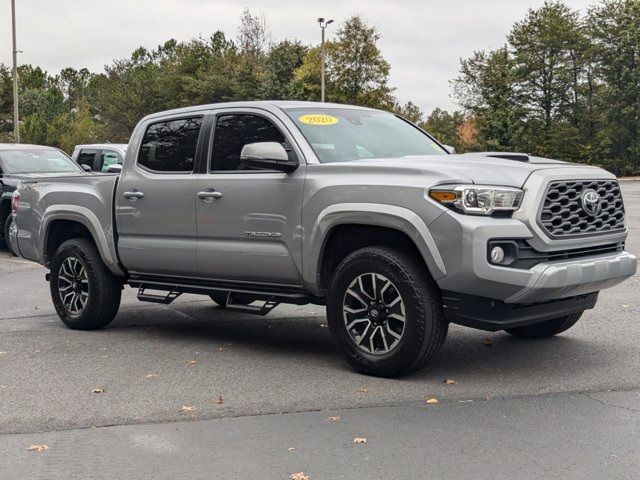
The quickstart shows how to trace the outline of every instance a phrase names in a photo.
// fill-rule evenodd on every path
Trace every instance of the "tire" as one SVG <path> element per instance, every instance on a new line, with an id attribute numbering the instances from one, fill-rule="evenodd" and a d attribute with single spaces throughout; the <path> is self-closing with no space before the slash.
<path id="1" fill-rule="evenodd" d="M 339 349 L 349 364 L 359 372 L 369 375 L 385 377 L 398 377 L 422 368 L 437 355 L 447 335 L 448 324 L 444 318 L 440 291 L 429 275 L 423 263 L 418 259 L 388 247 L 368 247 L 353 252 L 341 261 L 331 279 L 327 297 L 327 313 L 328 325 Z M 360 299 L 347 291 L 358 292 Z M 358 312 L 366 305 L 366 313 Z M 360 279 L 365 292 L 360 289 Z M 367 320 L 360 319 L 362 314 Z M 375 278 L 376 286 L 372 286 Z"/>
<path id="2" fill-rule="evenodd" d="M 519 338 L 534 339 L 548 338 L 563 332 L 575 325 L 584 312 L 578 312 L 561 317 L 532 325 L 514 328 L 505 330 L 506 332 Z"/>
<path id="3" fill-rule="evenodd" d="M 108 325 L 114 318 L 118 311 L 120 305 L 122 288 L 122 282 L 110 272 L 103 262 L 96 247 L 91 241 L 84 239 L 70 239 L 61 244 L 54 255 L 51 263 L 50 290 L 53 303 L 57 313 L 64 324 L 71 329 L 90 330 L 102 328 Z"/>
<path id="4" fill-rule="evenodd" d="M 219 306 L 223 308 L 226 308 L 227 297 L 229 292 L 216 292 L 209 295 L 212 300 Z M 243 305 L 247 305 L 254 302 L 255 298 L 240 294 L 235 294 L 233 298 L 234 303 Z"/>
<path id="5" fill-rule="evenodd" d="M 7 249 L 10 254 L 15 254 L 12 249 L 10 241 L 9 233 L 11 226 L 13 223 L 13 218 L 10 212 L 9 215 L 4 219 L 2 225 L 3 229 L 4 241 Z"/>

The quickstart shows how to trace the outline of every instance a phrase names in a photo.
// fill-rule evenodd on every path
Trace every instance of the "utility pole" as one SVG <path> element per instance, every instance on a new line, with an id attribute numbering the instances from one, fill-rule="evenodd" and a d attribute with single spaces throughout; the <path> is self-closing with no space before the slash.
<path id="1" fill-rule="evenodd" d="M 20 143 L 19 128 L 19 112 L 18 83 L 17 58 L 16 31 L 15 8 L 15 0 L 11 0 L 12 16 L 12 30 L 13 52 L 12 59 L 13 57 L 13 80 L 14 120 L 14 137 L 16 143 Z"/>
<path id="2" fill-rule="evenodd" d="M 325 46 L 325 28 L 335 20 L 331 19 L 325 22 L 325 18 L 321 17 L 317 20 L 321 29 L 321 102 L 325 102 Z"/>

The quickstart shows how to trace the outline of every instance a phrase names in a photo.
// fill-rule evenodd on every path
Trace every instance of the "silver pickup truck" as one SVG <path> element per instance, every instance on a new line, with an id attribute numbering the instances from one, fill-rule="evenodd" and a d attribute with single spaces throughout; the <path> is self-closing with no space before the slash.
<path id="1" fill-rule="evenodd" d="M 504 330 L 521 338 L 544 338 L 567 330 L 597 301 L 598 291 L 618 284 L 636 272 L 636 258 L 623 249 L 627 230 L 621 190 L 615 176 L 599 168 L 512 153 L 449 154 L 446 148 L 413 124 L 386 112 L 343 105 L 277 101 L 216 104 L 158 113 L 142 118 L 132 135 L 120 175 L 75 174 L 62 177 L 21 180 L 13 199 L 14 226 L 10 234 L 13 250 L 23 257 L 46 265 L 53 303 L 62 321 L 72 329 L 94 329 L 106 326 L 116 316 L 124 284 L 138 289 L 139 300 L 168 303 L 183 293 L 205 294 L 222 307 L 264 315 L 279 303 L 326 305 L 329 328 L 347 361 L 360 372 L 383 376 L 399 376 L 423 367 L 441 349 L 450 322 L 491 331 Z"/>

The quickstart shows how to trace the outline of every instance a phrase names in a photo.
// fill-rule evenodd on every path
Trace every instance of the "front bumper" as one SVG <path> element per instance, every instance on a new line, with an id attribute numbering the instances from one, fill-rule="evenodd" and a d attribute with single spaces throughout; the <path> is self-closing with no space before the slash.
<path id="1" fill-rule="evenodd" d="M 493 265 L 487 260 L 487 245 L 491 239 L 530 239 L 534 236 L 529 227 L 519 220 L 510 218 L 491 218 L 460 215 L 452 212 L 441 215 L 429 228 L 432 233 L 439 252 L 447 269 L 446 274 L 436 280 L 443 291 L 469 295 L 502 301 L 507 304 L 531 304 L 584 295 L 614 286 L 634 274 L 637 267 L 637 258 L 626 251 L 577 258 L 571 260 L 540 263 L 527 270 Z M 599 243 L 624 240 L 625 232 L 622 236 L 618 235 L 609 239 L 598 238 Z"/>
<path id="2" fill-rule="evenodd" d="M 597 302 L 598 292 L 539 303 L 523 304 L 511 304 L 495 300 L 452 292 L 443 292 L 443 306 L 446 319 L 451 322 L 470 327 L 490 331 L 496 331 L 514 328 L 538 323 L 576 313 L 593 308 Z"/>

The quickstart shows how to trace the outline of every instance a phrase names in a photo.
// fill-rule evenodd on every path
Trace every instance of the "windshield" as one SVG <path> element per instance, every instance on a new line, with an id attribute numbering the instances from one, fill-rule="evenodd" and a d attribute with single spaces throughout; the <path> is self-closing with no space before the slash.
<path id="1" fill-rule="evenodd" d="M 311 146 L 321 163 L 341 162 L 364 159 L 395 158 L 417 155 L 443 155 L 448 153 L 426 134 L 414 126 L 390 113 L 370 110 L 331 108 L 314 108 L 285 109 L 285 113 L 294 121 Z"/>
<path id="2" fill-rule="evenodd" d="M 57 150 L 51 149 L 18 149 L 14 150 L 0 150 L 0 166 L 3 172 L 9 174 L 32 173 L 75 173 L 82 170 L 67 156 L 63 153 Z"/>

